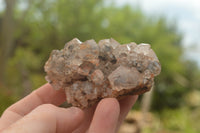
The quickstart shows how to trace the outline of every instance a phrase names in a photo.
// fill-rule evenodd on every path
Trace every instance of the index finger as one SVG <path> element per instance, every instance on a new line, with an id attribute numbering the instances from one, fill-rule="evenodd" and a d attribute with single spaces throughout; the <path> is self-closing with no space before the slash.
<path id="1" fill-rule="evenodd" d="M 46 104 L 48 103 L 56 105 L 59 105 L 65 101 L 65 95 L 64 90 L 54 90 L 51 85 L 47 83 L 31 93 L 31 94 L 27 96 L 21 100 L 10 107 L 7 109 L 13 111 L 23 116 L 27 114 L 31 111 L 38 106 L 42 104 Z"/>
<path id="2" fill-rule="evenodd" d="M 50 104 L 59 105 L 63 103 L 65 101 L 66 97 L 64 91 L 65 90 L 54 90 L 51 85 L 47 83 L 36 90 L 32 92 L 32 93 L 16 103 L 11 106 L 7 109 L 5 111 L 2 116 L 0 120 L 0 130 L 6 126 L 7 126 L 13 123 L 22 117 L 27 114 L 40 105 L 50 103 Z"/>

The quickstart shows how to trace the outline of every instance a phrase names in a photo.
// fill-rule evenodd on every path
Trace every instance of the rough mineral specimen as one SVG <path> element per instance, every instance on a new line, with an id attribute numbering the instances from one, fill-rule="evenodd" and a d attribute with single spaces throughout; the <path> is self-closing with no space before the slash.
<path id="1" fill-rule="evenodd" d="M 141 94 L 145 92 L 150 90 L 154 83 L 154 77 L 158 75 L 161 70 L 161 66 L 157 57 L 153 50 L 151 49 L 149 44 L 137 44 L 132 42 L 128 44 L 121 45 L 113 39 L 109 39 L 101 40 L 98 44 L 93 40 L 89 40 L 82 42 L 76 38 L 66 44 L 62 50 L 53 50 L 48 60 L 45 65 L 45 70 L 47 73 L 46 80 L 56 89 L 65 89 L 66 92 L 67 102 L 73 105 L 81 108 L 85 108 L 90 106 L 99 101 L 100 99 L 108 97 L 115 97 L 119 99 L 122 96 L 131 94 L 136 95 Z"/>

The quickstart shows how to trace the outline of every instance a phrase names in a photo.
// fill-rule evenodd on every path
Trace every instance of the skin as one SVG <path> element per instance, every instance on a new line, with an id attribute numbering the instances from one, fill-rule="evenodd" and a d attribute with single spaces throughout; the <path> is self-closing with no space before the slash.
<path id="1" fill-rule="evenodd" d="M 121 124 L 125 118 L 128 112 L 136 101 L 138 96 L 129 96 L 119 101 L 114 98 L 107 98 L 103 99 L 96 105 L 88 109 L 84 110 L 75 107 L 65 108 L 57 107 L 64 102 L 66 98 L 63 90 L 56 91 L 52 88 L 50 84 L 47 83 L 16 103 L 7 108 L 4 112 L 0 119 L 0 133 L 37 133 L 86 133 L 115 133 L 119 128 Z"/>

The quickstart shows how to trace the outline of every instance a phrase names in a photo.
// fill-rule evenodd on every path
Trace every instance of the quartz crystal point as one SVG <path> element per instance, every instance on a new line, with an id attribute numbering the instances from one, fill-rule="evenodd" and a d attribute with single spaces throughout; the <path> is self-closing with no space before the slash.
<path id="1" fill-rule="evenodd" d="M 137 44 L 132 42 L 128 44 L 121 45 L 113 39 L 109 39 L 101 40 L 98 44 L 93 40 L 89 40 L 82 42 L 76 38 L 64 45 L 64 49 L 58 50 L 53 50 L 49 58 L 44 67 L 47 74 L 46 79 L 56 90 L 63 89 L 65 90 L 68 103 L 81 108 L 86 108 L 94 104 L 103 98 L 110 97 L 120 98 L 126 95 L 138 95 L 148 91 L 151 89 L 154 83 L 154 77 L 158 75 L 161 70 L 161 66 L 157 57 L 153 50 L 151 49 L 149 44 Z"/>

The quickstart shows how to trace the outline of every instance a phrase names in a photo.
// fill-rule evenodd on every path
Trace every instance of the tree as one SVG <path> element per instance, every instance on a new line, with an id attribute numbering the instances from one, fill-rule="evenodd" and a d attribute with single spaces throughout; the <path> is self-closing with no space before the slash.
<path id="1" fill-rule="evenodd" d="M 4 15 L 2 21 L 1 29 L 0 34 L 0 58 L 1 62 L 0 69 L 0 83 L 4 80 L 5 72 L 6 65 L 8 60 L 11 55 L 14 48 L 14 33 L 15 29 L 14 16 L 15 0 L 5 0 L 6 7 Z"/>

